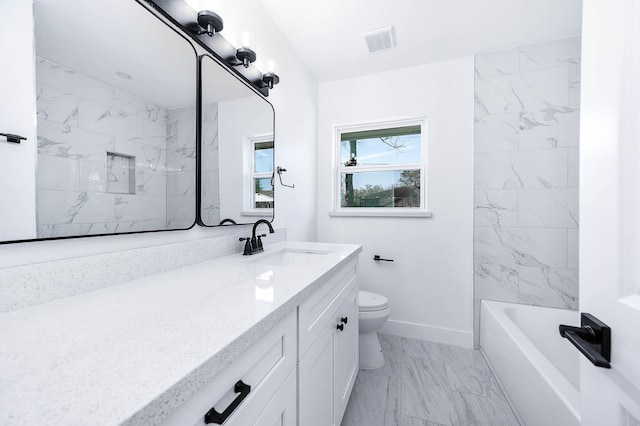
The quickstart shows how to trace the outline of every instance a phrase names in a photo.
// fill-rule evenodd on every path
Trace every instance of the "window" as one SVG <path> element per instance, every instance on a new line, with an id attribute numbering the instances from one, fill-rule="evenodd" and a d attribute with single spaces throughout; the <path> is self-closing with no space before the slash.
<path id="1" fill-rule="evenodd" d="M 335 213 L 359 212 L 373 214 L 384 212 L 401 215 L 415 213 L 426 215 L 425 184 L 425 168 L 426 146 L 424 132 L 426 125 L 424 119 L 362 126 L 338 127 L 336 136 L 337 146 L 336 206 Z"/>
<path id="2" fill-rule="evenodd" d="M 251 165 L 250 192 L 250 209 L 273 209 L 274 205 L 274 193 L 272 183 L 274 156 L 274 146 L 273 137 L 271 135 L 264 137 L 250 138 Z"/>

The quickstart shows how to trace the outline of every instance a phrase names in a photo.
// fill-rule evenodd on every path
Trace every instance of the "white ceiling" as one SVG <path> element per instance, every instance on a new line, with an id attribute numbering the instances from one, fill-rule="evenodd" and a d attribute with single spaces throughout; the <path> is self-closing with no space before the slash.
<path id="1" fill-rule="evenodd" d="M 174 108 L 195 104 L 196 56 L 192 47 L 142 6 L 131 0 L 34 0 L 36 55 L 166 108 Z M 116 75 L 119 70 L 133 76 L 131 80 L 122 79 Z"/>
<path id="2" fill-rule="evenodd" d="M 302 61 L 319 81 L 339 79 L 454 58 L 581 34 L 582 0 L 321 0 L 260 0 Z M 397 48 L 370 54 L 361 33 L 390 25 L 394 26 Z"/>

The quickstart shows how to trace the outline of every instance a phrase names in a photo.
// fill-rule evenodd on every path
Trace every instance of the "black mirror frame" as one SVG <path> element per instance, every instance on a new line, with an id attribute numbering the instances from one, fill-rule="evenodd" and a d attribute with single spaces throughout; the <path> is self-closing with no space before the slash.
<path id="1" fill-rule="evenodd" d="M 209 54 L 203 54 L 198 56 L 197 77 L 197 86 L 196 115 L 197 119 L 196 138 L 196 222 L 199 226 L 211 228 L 214 227 L 225 226 L 224 224 L 210 225 L 205 224 L 202 218 L 202 92 L 203 82 L 202 63 L 205 58 L 209 58 L 228 72 L 239 81 L 263 99 L 271 108 L 273 120 L 272 125 L 274 140 L 274 154 L 275 152 L 275 109 L 262 93 L 244 79 L 238 78 L 235 72 L 224 62 L 217 57 Z M 272 178 L 274 198 L 274 207 L 269 222 L 273 222 L 275 218 L 275 203 L 276 187 L 274 178 L 275 176 L 275 154 L 274 159 Z M 242 223 L 232 223 L 232 225 L 251 225 L 255 222 L 244 222 Z"/>
<path id="2" fill-rule="evenodd" d="M 139 234 L 145 234 L 161 232 L 183 231 L 191 229 L 197 224 L 199 214 L 196 210 L 194 220 L 191 226 L 185 228 L 163 229 L 140 231 L 124 232 L 69 236 L 40 238 L 24 239 L 0 241 L 0 245 L 23 243 L 28 243 L 44 241 L 65 240 L 84 238 L 112 236 Z M 198 77 L 199 64 L 197 51 L 190 40 L 186 36 L 171 25 L 164 19 L 160 18 L 154 10 L 152 2 L 145 0 L 134 0 L 138 5 L 154 16 L 164 25 L 185 41 L 193 51 L 196 62 L 196 104 L 198 101 L 199 94 Z M 198 122 L 196 119 L 196 151 L 198 148 Z M 198 184 L 198 162 L 196 158 L 196 187 Z M 196 201 L 198 205 L 199 194 L 197 191 L 195 195 Z"/>

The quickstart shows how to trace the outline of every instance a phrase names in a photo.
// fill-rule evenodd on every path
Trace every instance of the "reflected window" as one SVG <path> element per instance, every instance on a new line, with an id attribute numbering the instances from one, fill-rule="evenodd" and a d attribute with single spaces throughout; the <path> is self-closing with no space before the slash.
<path id="1" fill-rule="evenodd" d="M 274 205 L 274 192 L 272 182 L 274 158 L 274 143 L 273 138 L 270 134 L 269 136 L 250 138 L 250 150 L 252 158 L 251 177 L 251 183 L 252 187 L 250 191 L 251 197 L 250 205 L 255 209 L 273 209 Z"/>
<path id="2" fill-rule="evenodd" d="M 416 122 L 387 123 L 383 125 L 370 125 L 345 129 L 338 129 L 337 148 L 339 162 L 337 167 L 338 175 L 336 181 L 339 186 L 337 193 L 339 197 L 337 204 L 340 209 L 363 208 L 408 209 L 425 209 L 425 154 L 426 148 L 424 130 L 426 123 L 421 120 Z"/>

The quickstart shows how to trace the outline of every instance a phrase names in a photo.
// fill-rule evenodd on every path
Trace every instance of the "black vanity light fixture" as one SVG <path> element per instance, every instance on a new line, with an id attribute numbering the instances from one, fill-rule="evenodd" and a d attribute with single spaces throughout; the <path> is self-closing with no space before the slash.
<path id="1" fill-rule="evenodd" d="M 241 63 L 245 68 L 248 68 L 250 64 L 256 61 L 257 56 L 255 52 L 251 48 L 247 47 L 241 47 L 236 50 L 236 57 Z M 239 65 L 241 64 L 236 64 Z"/>
<path id="2" fill-rule="evenodd" d="M 235 59 L 236 59 L 240 62 L 231 62 L 235 66 L 242 65 L 247 69 L 250 65 L 250 64 L 256 61 L 257 57 L 256 52 L 252 49 L 253 45 L 251 42 L 253 38 L 249 31 L 242 31 L 242 42 L 241 47 L 236 49 Z"/>
<path id="3" fill-rule="evenodd" d="M 197 19 L 198 25 L 203 29 L 197 32 L 199 35 L 206 34 L 212 37 L 223 29 L 223 21 L 221 17 L 217 14 L 209 10 L 203 10 L 198 12 Z"/>
<path id="4" fill-rule="evenodd" d="M 191 37 L 203 47 L 211 52 L 229 68 L 242 65 L 247 71 L 235 69 L 236 74 L 243 78 L 263 95 L 268 97 L 268 91 L 280 82 L 280 78 L 274 71 L 271 65 L 265 73 L 251 69 L 251 63 L 256 62 L 257 56 L 255 45 L 251 43 L 252 35 L 249 31 L 242 31 L 242 44 L 239 49 L 234 46 L 222 36 L 218 36 L 212 42 L 198 36 L 206 35 L 212 37 L 223 30 L 224 24 L 220 15 L 208 9 L 204 9 L 197 12 L 197 27 L 193 21 L 193 15 L 201 6 L 199 1 L 183 0 L 146 0 L 160 9 L 163 15 L 171 20 L 183 30 L 191 35 Z M 172 6 L 175 1 L 187 4 L 192 12 L 178 15 Z"/>
<path id="5" fill-rule="evenodd" d="M 269 89 L 273 89 L 274 86 L 279 83 L 280 80 L 279 76 L 275 73 L 276 65 L 274 60 L 269 60 L 267 66 L 267 72 L 262 75 L 262 80 L 263 84 L 267 86 Z"/>
<path id="6" fill-rule="evenodd" d="M 273 89 L 274 85 L 278 84 L 280 79 L 278 75 L 271 71 L 264 74 L 263 73 L 262 81 L 266 84 L 269 89 Z"/>

